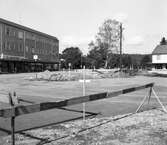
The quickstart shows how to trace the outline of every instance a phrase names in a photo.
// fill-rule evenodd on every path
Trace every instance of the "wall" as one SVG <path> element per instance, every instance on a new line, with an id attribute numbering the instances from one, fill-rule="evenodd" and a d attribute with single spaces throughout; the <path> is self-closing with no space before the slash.
<path id="1" fill-rule="evenodd" d="M 152 63 L 167 63 L 167 54 L 163 54 L 165 55 L 152 55 Z"/>

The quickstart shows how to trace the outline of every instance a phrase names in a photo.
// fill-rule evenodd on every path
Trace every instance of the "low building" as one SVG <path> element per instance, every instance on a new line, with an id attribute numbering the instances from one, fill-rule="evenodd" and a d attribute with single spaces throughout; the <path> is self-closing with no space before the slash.
<path id="1" fill-rule="evenodd" d="M 163 69 L 167 69 L 167 40 L 163 37 L 159 45 L 158 44 L 154 50 L 153 49 L 152 56 L 152 66 L 153 70 L 156 69 L 162 70 Z"/>
<path id="2" fill-rule="evenodd" d="M 55 37 L 32 29 L 12 22 L 5 20 L 0 18 L 0 72 L 23 72 L 42 71 L 47 69 L 52 70 L 54 70 L 58 68 L 59 58 L 59 40 Z"/>

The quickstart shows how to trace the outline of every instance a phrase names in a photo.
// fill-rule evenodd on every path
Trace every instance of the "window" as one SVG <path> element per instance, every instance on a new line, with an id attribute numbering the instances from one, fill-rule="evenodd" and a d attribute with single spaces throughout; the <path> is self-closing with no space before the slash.
<path id="1" fill-rule="evenodd" d="M 28 46 L 26 46 L 26 52 L 28 52 L 29 48 L 28 50 Z"/>
<path id="2" fill-rule="evenodd" d="M 22 51 L 22 47 L 23 48 L 21 43 L 20 45 L 19 43 L 19 51 Z"/>
<path id="3" fill-rule="evenodd" d="M 23 39 L 23 32 L 21 31 L 18 32 L 18 37 L 19 39 Z"/>
<path id="4" fill-rule="evenodd" d="M 11 43 L 7 42 L 7 49 L 10 50 L 11 50 L 10 44 Z"/>
<path id="5" fill-rule="evenodd" d="M 15 37 L 16 35 L 16 33 L 14 29 L 13 34 Z"/>
<path id="6" fill-rule="evenodd" d="M 8 35 L 10 35 L 10 31 L 9 27 L 6 27 L 6 35 L 10 36 Z"/>
<path id="7" fill-rule="evenodd" d="M 33 47 L 32 49 L 32 53 L 35 53 L 35 49 Z"/>
<path id="8" fill-rule="evenodd" d="M 161 55 L 157 55 L 157 60 L 160 60 L 161 59 Z"/>
<path id="9" fill-rule="evenodd" d="M 11 41 L 10 46 L 11 50 L 14 50 L 14 43 L 12 42 Z"/>
<path id="10" fill-rule="evenodd" d="M 6 43 L 4 41 L 3 46 L 3 48 L 6 49 Z"/>
<path id="11" fill-rule="evenodd" d="M 16 47 L 15 43 L 13 43 L 13 44 L 13 48 L 15 51 Z"/>

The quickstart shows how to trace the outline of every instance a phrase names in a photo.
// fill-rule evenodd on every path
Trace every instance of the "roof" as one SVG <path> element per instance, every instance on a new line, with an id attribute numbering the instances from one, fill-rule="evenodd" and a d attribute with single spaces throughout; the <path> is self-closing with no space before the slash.
<path id="1" fill-rule="evenodd" d="M 59 40 L 55 37 L 42 32 L 29 28 L 22 25 L 17 24 L 13 22 L 11 22 L 7 20 L 0 18 L 0 22 L 8 25 L 13 26 L 20 29 L 28 31 L 34 33 L 45 36 L 45 37 L 55 39 L 58 41 Z"/>
<path id="2" fill-rule="evenodd" d="M 157 45 L 155 49 L 153 50 L 152 54 L 167 54 L 167 45 Z"/>

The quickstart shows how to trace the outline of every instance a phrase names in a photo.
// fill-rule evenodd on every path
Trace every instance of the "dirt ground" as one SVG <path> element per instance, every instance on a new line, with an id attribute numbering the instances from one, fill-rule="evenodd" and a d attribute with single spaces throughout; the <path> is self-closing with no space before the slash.
<path id="1" fill-rule="evenodd" d="M 138 144 L 153 145 L 163 145 L 167 144 L 165 135 L 167 122 L 166 118 L 167 116 L 162 111 L 156 110 L 141 113 L 141 117 L 137 114 L 127 118 L 130 120 L 123 119 L 100 126 L 92 130 L 84 132 L 80 134 L 72 133 L 71 136 L 64 140 L 57 140 L 54 142 L 48 143 L 48 145 L 55 144 L 81 144 L 85 145 L 92 144 L 109 144 L 113 145 L 126 144 L 140 145 Z M 30 73 L 26 74 L 18 74 L 0 75 L 0 102 L 8 102 L 7 96 L 8 92 L 16 91 L 18 96 L 35 102 L 39 102 L 57 100 L 62 100 L 74 97 L 82 96 L 82 83 L 75 81 L 58 82 L 52 81 L 30 81 L 30 78 L 35 76 L 35 73 Z M 101 119 L 90 120 L 90 125 L 87 124 L 87 127 L 108 120 L 117 115 L 134 112 L 137 108 L 144 96 L 148 94 L 148 89 L 139 91 L 117 97 L 117 98 L 106 99 L 86 104 L 86 111 L 98 112 L 102 115 L 96 116 Z M 136 77 L 122 78 L 98 79 L 92 79 L 90 83 L 86 83 L 86 94 L 90 94 L 107 91 L 112 91 L 153 82 L 155 82 L 155 91 L 165 106 L 167 103 L 166 94 L 167 96 L 167 78 L 157 77 L 135 76 Z M 41 126 L 45 124 L 51 124 L 54 122 L 62 122 L 66 120 L 83 115 L 81 114 L 54 109 L 49 111 L 22 116 L 16 119 L 16 130 L 23 130 L 29 128 L 33 128 L 36 126 Z M 19 145 L 26 144 L 26 140 L 30 144 L 35 145 L 40 141 L 41 144 L 47 140 L 40 140 L 40 137 L 49 139 L 53 136 L 60 139 L 62 135 L 71 134 L 71 126 L 78 126 L 78 130 L 82 129 L 82 125 L 77 125 L 74 123 L 81 124 L 83 123 L 77 121 L 66 124 L 62 123 L 54 128 L 45 128 L 36 130 L 25 132 L 29 134 L 39 135 L 39 139 L 35 140 L 28 138 L 28 140 L 23 136 L 18 135 Z M 10 120 L 2 118 L 0 118 L 0 128 L 7 131 L 1 131 L 1 135 L 7 135 L 10 130 Z M 10 142 L 10 136 L 2 137 L 0 144 L 8 145 Z M 77 110 L 82 110 L 82 105 L 76 105 L 71 107 L 69 107 Z M 159 106 L 155 98 L 152 98 L 150 103 L 155 106 Z M 1 103 L 0 108 L 8 107 L 8 105 L 4 103 Z M 155 129 L 154 126 L 158 120 L 159 127 L 158 125 Z M 147 140 L 152 137 L 152 141 Z"/>
<path id="2" fill-rule="evenodd" d="M 44 145 L 42 144 L 49 145 L 166 145 L 167 143 L 167 114 L 159 110 L 155 109 L 154 110 L 146 111 L 140 113 L 134 114 L 128 117 L 120 119 L 121 116 L 97 119 L 97 118 L 93 119 L 89 119 L 84 122 L 82 121 L 76 121 L 55 126 L 51 126 L 49 127 L 26 132 L 22 135 L 18 134 L 16 136 L 16 144 L 19 145 Z M 6 145 L 10 145 L 11 141 L 9 136 L 1 138 L 0 144 Z M 114 119 L 119 119 L 119 120 L 114 121 Z"/>

